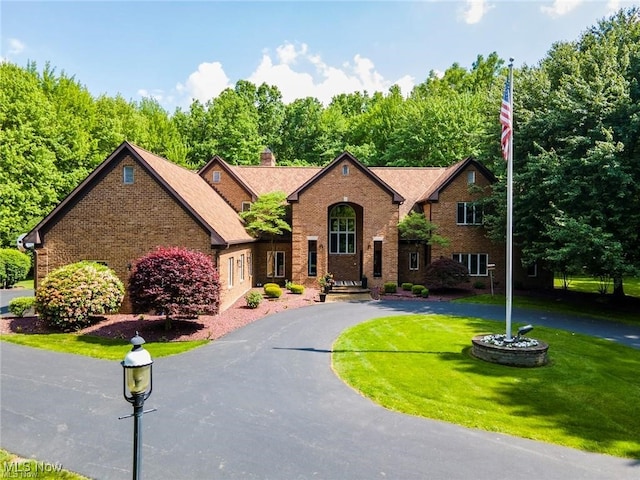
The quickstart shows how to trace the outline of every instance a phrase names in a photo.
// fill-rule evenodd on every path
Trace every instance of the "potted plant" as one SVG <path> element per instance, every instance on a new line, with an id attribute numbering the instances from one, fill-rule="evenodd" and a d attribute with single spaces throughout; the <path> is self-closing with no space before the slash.
<path id="1" fill-rule="evenodd" d="M 335 282 L 333 278 L 333 274 L 329 272 L 320 277 L 318 281 L 320 285 L 321 289 L 324 293 L 328 293 L 332 288 Z"/>

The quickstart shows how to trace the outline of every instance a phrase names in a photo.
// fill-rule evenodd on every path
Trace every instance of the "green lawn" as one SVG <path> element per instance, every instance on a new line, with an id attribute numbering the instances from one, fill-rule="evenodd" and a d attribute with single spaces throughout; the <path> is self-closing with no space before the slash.
<path id="1" fill-rule="evenodd" d="M 494 322 L 479 319 L 433 315 L 406 315 L 376 319 L 347 329 L 334 343 L 332 360 L 335 370 L 343 380 L 371 399 L 390 409 L 489 431 L 499 432 L 580 449 L 623 457 L 640 458 L 640 385 L 637 380 L 640 369 L 640 351 L 607 341 L 544 327 L 536 327 L 535 337 L 550 344 L 550 364 L 541 368 L 525 369 L 502 366 L 481 361 L 470 356 L 471 338 L 478 334 L 495 332 L 500 326 Z"/>
<path id="2" fill-rule="evenodd" d="M 47 463 L 31 459 L 23 459 L 4 450 L 0 449 L 0 461 L 2 470 L 0 478 L 32 478 L 56 480 L 88 480 L 86 477 L 64 470 L 62 465 L 53 463 Z"/>
<path id="3" fill-rule="evenodd" d="M 68 333 L 57 333 L 53 334 L 14 334 L 2 336 L 1 340 L 17 344 L 54 351 L 81 355 L 108 360 L 122 360 L 131 347 L 129 341 L 112 339 L 101 337 Z M 158 358 L 171 355 L 179 354 L 206 344 L 209 340 L 201 340 L 197 341 L 173 342 L 147 342 L 144 347 L 149 351 L 153 358 Z"/>
<path id="4" fill-rule="evenodd" d="M 591 293 L 600 293 L 600 281 L 596 278 L 581 276 L 577 276 L 569 278 L 568 290 L 573 291 Z M 625 277 L 623 280 L 623 286 L 625 294 L 634 297 L 640 298 L 640 277 Z M 554 280 L 554 287 L 558 289 L 563 289 L 563 279 L 557 276 Z M 611 283 L 608 287 L 608 293 L 612 292 L 612 286 Z"/>

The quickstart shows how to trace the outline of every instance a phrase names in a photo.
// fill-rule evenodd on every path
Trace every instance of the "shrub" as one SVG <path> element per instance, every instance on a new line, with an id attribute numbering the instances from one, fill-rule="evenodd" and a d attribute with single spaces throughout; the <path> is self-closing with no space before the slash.
<path id="1" fill-rule="evenodd" d="M 411 289 L 412 293 L 419 296 L 423 293 L 421 292 L 426 289 L 426 287 L 422 285 L 413 285 Z"/>
<path id="2" fill-rule="evenodd" d="M 478 289 L 484 289 L 486 288 L 486 284 L 482 281 L 475 281 L 473 284 L 473 288 Z"/>
<path id="3" fill-rule="evenodd" d="M 35 303 L 35 297 L 15 297 L 10 301 L 8 306 L 9 312 L 15 316 L 19 317 L 23 317 L 26 312 L 34 307 Z"/>
<path id="4" fill-rule="evenodd" d="M 19 281 L 25 279 L 31 267 L 31 258 L 27 254 L 15 249 L 8 248 L 4 249 L 0 249 L 0 288 L 11 288 Z"/>
<path id="5" fill-rule="evenodd" d="M 50 325 L 64 330 L 79 329 L 90 324 L 95 316 L 118 311 L 124 296 L 124 286 L 114 272 L 108 267 L 94 262 L 83 261 L 58 268 L 47 275 L 37 290 L 35 298 L 35 306 L 42 319 Z"/>
<path id="6" fill-rule="evenodd" d="M 454 287 L 459 284 L 468 281 L 468 270 L 466 266 L 452 259 L 444 258 L 440 258 L 429 265 L 425 271 L 425 276 L 427 285 L 432 288 L 449 288 Z"/>
<path id="7" fill-rule="evenodd" d="M 421 293 L 421 296 L 424 298 L 428 298 L 429 296 L 429 290 L 428 288 L 424 288 Z"/>
<path id="8" fill-rule="evenodd" d="M 396 293 L 397 289 L 397 284 L 393 282 L 385 282 L 383 286 L 384 293 Z"/>
<path id="9" fill-rule="evenodd" d="M 273 285 L 265 286 L 265 294 L 270 298 L 278 298 L 283 294 L 282 289 L 277 285 L 275 285 L 271 284 Z"/>
<path id="10" fill-rule="evenodd" d="M 265 283 L 263 287 L 265 294 L 266 294 L 268 288 L 272 288 L 275 287 L 280 288 L 280 286 L 278 284 L 274 283 Z"/>
<path id="11" fill-rule="evenodd" d="M 263 298 L 262 294 L 256 291 L 252 291 L 248 293 L 247 293 L 244 298 L 248 307 L 252 309 L 254 309 L 258 307 L 261 302 Z"/>
<path id="12" fill-rule="evenodd" d="M 291 284 L 289 288 L 290 292 L 294 294 L 301 294 L 304 292 L 305 288 L 303 285 L 297 284 Z"/>
<path id="13" fill-rule="evenodd" d="M 402 290 L 407 291 L 412 291 L 413 283 L 406 282 L 401 284 Z"/>
<path id="14" fill-rule="evenodd" d="M 194 318 L 202 314 L 218 314 L 220 299 L 220 286 L 218 273 L 210 257 L 203 253 L 179 247 L 158 247 L 156 250 L 140 258 L 134 263 L 129 281 L 128 289 L 134 313 L 144 313 L 149 312 L 162 313 L 166 319 L 166 327 L 170 329 L 170 319 L 175 318 Z"/>

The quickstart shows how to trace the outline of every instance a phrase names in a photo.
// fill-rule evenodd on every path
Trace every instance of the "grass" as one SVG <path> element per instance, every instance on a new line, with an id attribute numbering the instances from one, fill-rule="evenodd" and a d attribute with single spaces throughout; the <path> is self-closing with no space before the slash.
<path id="1" fill-rule="evenodd" d="M 13 288 L 29 289 L 33 289 L 34 287 L 34 281 L 33 279 L 29 279 L 27 280 L 23 280 L 19 282 L 16 283 Z"/>
<path id="2" fill-rule="evenodd" d="M 2 336 L 1 340 L 12 343 L 64 353 L 70 353 L 108 360 L 121 360 L 131 347 L 129 341 L 69 333 L 56 333 L 52 334 L 14 334 Z M 196 341 L 172 342 L 147 342 L 144 347 L 149 351 L 153 358 L 158 358 L 183 353 L 208 343 L 208 340 L 200 340 Z"/>
<path id="3" fill-rule="evenodd" d="M 0 449 L 1 474 L 0 478 L 32 478 L 58 480 L 88 480 L 88 478 L 78 474 L 64 470 L 60 464 L 42 462 L 32 459 L 24 459 L 10 453 L 5 450 Z"/>
<path id="4" fill-rule="evenodd" d="M 569 278 L 568 289 L 571 291 L 590 293 L 600 293 L 600 281 L 596 278 L 581 276 Z M 625 277 L 623 280 L 623 286 L 625 294 L 626 295 L 640 298 L 640 277 Z M 561 289 L 563 288 L 563 278 L 556 277 L 554 280 L 554 288 Z M 608 284 L 608 293 L 612 293 L 612 285 Z"/>
<path id="5" fill-rule="evenodd" d="M 498 432 L 579 449 L 622 457 L 640 458 L 640 387 L 636 375 L 640 368 L 640 351 L 607 341 L 544 327 L 536 327 L 536 338 L 549 343 L 550 364 L 545 367 L 526 369 L 502 366 L 477 360 L 470 355 L 471 338 L 477 334 L 495 332 L 496 323 L 475 318 L 434 315 L 404 315 L 377 319 L 349 328 L 334 342 L 332 359 L 335 370 L 344 381 L 376 402 L 390 409 L 488 431 Z"/>

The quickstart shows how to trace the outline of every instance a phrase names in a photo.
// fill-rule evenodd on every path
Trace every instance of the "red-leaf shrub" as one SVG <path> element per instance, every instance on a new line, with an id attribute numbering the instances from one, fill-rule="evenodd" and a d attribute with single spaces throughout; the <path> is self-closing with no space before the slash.
<path id="1" fill-rule="evenodd" d="M 441 258 L 431 263 L 426 269 L 425 273 L 426 283 L 431 289 L 451 288 L 456 286 L 469 280 L 469 273 L 467 267 L 460 263 L 452 259 L 445 258 Z"/>
<path id="2" fill-rule="evenodd" d="M 64 330 L 80 329 L 90 324 L 96 316 L 117 311 L 122 303 L 124 295 L 124 286 L 114 272 L 108 267 L 94 262 L 84 261 L 64 266 L 55 270 L 46 276 L 36 291 L 36 310 L 46 323 Z"/>
<path id="3" fill-rule="evenodd" d="M 220 299 L 220 285 L 218 273 L 210 257 L 203 253 L 178 247 L 158 247 L 156 250 L 140 258 L 134 263 L 128 285 L 128 292 L 134 313 L 152 312 L 165 314 L 168 322 L 171 318 L 194 318 L 202 314 L 218 314 Z"/>

